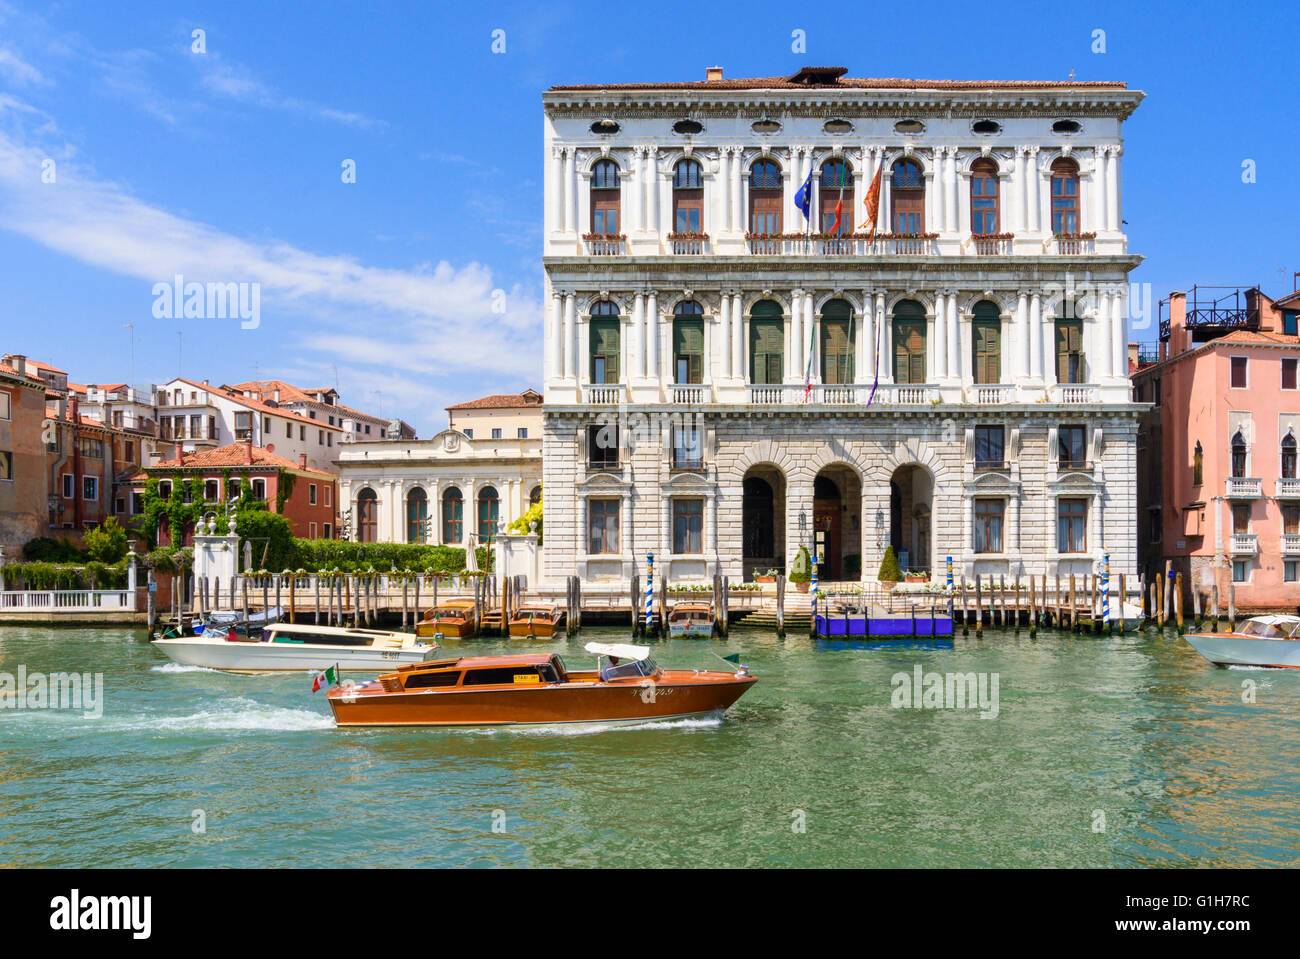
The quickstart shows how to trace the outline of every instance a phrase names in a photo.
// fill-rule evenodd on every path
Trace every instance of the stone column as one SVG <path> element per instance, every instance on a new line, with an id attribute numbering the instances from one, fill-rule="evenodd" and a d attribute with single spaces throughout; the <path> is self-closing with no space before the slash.
<path id="1" fill-rule="evenodd" d="M 574 379 L 577 375 L 577 364 L 576 349 L 577 343 L 575 294 L 571 291 L 564 292 L 563 339 L 562 349 L 563 357 L 563 375 L 565 379 Z"/>
<path id="2" fill-rule="evenodd" d="M 1030 365 L 1029 374 L 1031 379 L 1037 382 L 1043 382 L 1043 326 L 1041 306 L 1041 294 L 1036 291 L 1030 294 L 1029 305 L 1029 338 L 1030 344 L 1029 355 Z"/>
<path id="3" fill-rule="evenodd" d="M 731 230 L 743 234 L 747 230 L 746 215 L 742 200 L 743 162 L 743 147 L 733 147 L 729 149 L 732 154 L 732 163 L 730 189 L 731 193 L 731 220 L 729 225 Z"/>
<path id="4" fill-rule="evenodd" d="M 566 200 L 565 233 L 581 233 L 582 231 L 578 223 L 578 179 L 576 167 L 576 148 L 571 147 L 566 149 L 565 164 Z"/>
<path id="5" fill-rule="evenodd" d="M 657 302 L 657 291 L 651 290 L 646 293 L 645 303 L 647 336 L 648 342 L 647 367 L 647 375 L 652 379 L 661 380 L 661 371 L 659 341 L 660 337 L 660 320 Z"/>
<path id="6" fill-rule="evenodd" d="M 719 355 L 721 374 L 722 378 L 730 378 L 732 374 L 732 358 L 733 354 L 732 343 L 733 332 L 730 299 L 725 292 L 720 295 L 719 308 L 719 335 L 715 347 Z"/>
<path id="7" fill-rule="evenodd" d="M 1120 157 L 1122 153 L 1122 147 L 1115 145 L 1107 148 L 1107 171 L 1106 175 L 1107 189 L 1107 228 L 1122 232 L 1122 227 L 1120 197 Z"/>
<path id="8" fill-rule="evenodd" d="M 855 375 L 853 379 L 855 383 L 868 383 L 873 381 L 873 368 L 875 360 L 875 322 L 873 297 L 870 290 L 863 290 L 862 294 L 858 340 L 855 346 Z"/>
<path id="9" fill-rule="evenodd" d="M 892 180 L 890 167 L 886 166 L 882 175 L 880 206 L 878 212 L 878 223 L 877 234 L 892 232 Z M 885 163 L 885 155 L 883 149 L 880 156 L 881 164 Z"/>
<path id="10" fill-rule="evenodd" d="M 1018 145 L 1015 149 L 1014 168 L 1014 193 L 1009 204 L 1010 220 L 1008 227 L 1009 232 L 1017 233 L 1026 231 L 1027 216 L 1026 209 L 1027 202 L 1026 169 L 1026 148 Z"/>
<path id="11" fill-rule="evenodd" d="M 1032 233 L 1040 233 L 1042 229 L 1042 221 L 1040 196 L 1041 176 L 1038 164 L 1038 157 L 1039 147 L 1032 146 L 1028 149 L 1027 160 L 1029 176 L 1028 180 L 1029 192 L 1028 231 Z"/>
<path id="12" fill-rule="evenodd" d="M 1096 365 L 1095 376 L 1089 374 L 1088 381 L 1096 382 L 1103 378 L 1108 378 L 1113 375 L 1110 367 L 1112 359 L 1110 309 L 1111 296 L 1109 292 L 1102 292 L 1096 295 L 1096 303 L 1092 312 L 1091 325 L 1093 329 L 1093 346 L 1096 356 Z"/>
<path id="13" fill-rule="evenodd" d="M 648 375 L 648 361 L 649 339 L 645 307 L 645 298 L 643 292 L 637 292 L 633 299 L 633 324 L 638 347 L 637 363 L 635 373 L 643 379 Z"/>
<path id="14" fill-rule="evenodd" d="M 799 358 L 802 316 L 802 302 L 803 290 L 796 288 L 791 292 L 790 307 L 790 314 L 787 337 L 788 343 L 787 362 L 783 377 L 784 382 L 792 382 L 796 376 L 796 372 L 801 370 Z"/>
<path id="15" fill-rule="evenodd" d="M 1099 146 L 1094 149 L 1094 156 L 1092 185 L 1093 193 L 1091 206 L 1094 222 L 1090 228 L 1099 231 L 1104 231 L 1110 229 L 1107 211 L 1108 207 L 1107 166 L 1106 147 Z"/>
<path id="16" fill-rule="evenodd" d="M 563 372 L 563 299 L 559 292 L 553 291 L 546 321 L 547 359 L 546 379 L 559 378 Z"/>
<path id="17" fill-rule="evenodd" d="M 1016 383 L 1030 375 L 1031 365 L 1031 346 L 1029 330 L 1029 310 L 1028 295 L 1025 290 L 1018 291 L 1015 318 L 1016 329 L 1015 340 L 1015 356 L 1013 373 Z"/>
<path id="18" fill-rule="evenodd" d="M 950 290 L 947 300 L 947 315 L 946 319 L 948 331 L 947 337 L 948 351 L 947 368 L 949 377 L 964 381 L 969 378 L 967 374 L 969 351 L 963 349 L 962 327 L 958 311 L 957 294 Z"/>
<path id="19" fill-rule="evenodd" d="M 949 375 L 948 327 L 946 304 L 947 294 L 939 290 L 934 296 L 935 305 L 933 326 L 934 332 L 930 350 L 930 366 L 933 373 L 926 378 L 931 382 L 944 381 Z"/>
<path id="20" fill-rule="evenodd" d="M 746 335 L 742 296 L 739 292 L 731 294 L 733 327 L 732 350 L 733 350 L 732 367 L 734 376 L 739 379 L 745 379 L 745 353 Z"/>
<path id="21" fill-rule="evenodd" d="M 561 232 L 564 228 L 565 188 L 565 152 L 563 148 L 553 147 L 551 156 L 550 207 L 549 212 L 550 222 L 549 227 L 552 232 Z"/>
<path id="22" fill-rule="evenodd" d="M 956 147 L 950 147 L 946 150 L 947 178 L 947 186 L 948 196 L 946 205 L 948 209 L 948 223 L 947 228 L 950 233 L 960 231 L 958 186 L 957 159 L 958 151 Z"/>
<path id="23" fill-rule="evenodd" d="M 1041 355 L 1042 370 L 1044 382 L 1048 385 L 1057 383 L 1057 369 L 1055 361 L 1055 313 L 1049 309 L 1042 310 L 1041 331 L 1042 350 Z"/>
<path id="24" fill-rule="evenodd" d="M 810 382 L 818 382 L 820 378 L 819 345 L 817 334 L 817 318 L 815 314 L 815 297 L 810 292 L 805 299 L 804 307 L 805 313 L 804 317 L 803 362 L 799 371 L 800 378 L 802 381 L 805 367 L 810 370 Z"/>
<path id="25" fill-rule="evenodd" d="M 1127 308 L 1126 291 L 1122 287 L 1112 293 L 1111 310 L 1113 360 L 1112 365 L 1112 375 L 1123 378 L 1128 376 L 1127 319 Z"/>
<path id="26" fill-rule="evenodd" d="M 645 151 L 643 147 L 638 146 L 633 148 L 633 173 L 630 194 L 630 203 L 628 203 L 626 229 L 621 231 L 629 235 L 641 231 L 644 227 L 644 193 L 645 171 Z"/>
<path id="27" fill-rule="evenodd" d="M 657 235 L 661 233 L 660 218 L 660 177 L 658 161 L 658 151 L 656 146 L 652 145 L 647 148 L 647 163 L 646 170 L 648 181 L 648 190 L 647 201 L 649 206 L 648 215 L 648 229 Z"/>
<path id="28" fill-rule="evenodd" d="M 880 354 L 877 359 L 881 382 L 889 383 L 893 382 L 893 353 L 891 328 L 885 314 L 885 291 L 877 290 L 875 297 L 875 305 L 876 321 L 879 332 L 877 338 Z"/>
<path id="29" fill-rule="evenodd" d="M 716 225 L 704 224 L 703 228 L 707 233 L 711 229 L 715 235 L 722 232 L 730 231 L 732 222 L 731 163 L 731 152 L 729 148 L 721 148 L 718 153 L 719 161 L 717 177 L 715 181 L 716 185 L 719 218 Z M 706 211 L 710 205 L 706 200 Z"/>

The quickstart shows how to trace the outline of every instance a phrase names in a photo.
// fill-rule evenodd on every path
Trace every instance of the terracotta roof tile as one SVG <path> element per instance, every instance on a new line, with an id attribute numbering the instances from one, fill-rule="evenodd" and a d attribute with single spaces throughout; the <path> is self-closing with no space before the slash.
<path id="1" fill-rule="evenodd" d="M 175 458 L 157 463 L 149 469 L 204 468 L 217 468 L 247 466 L 246 455 L 249 448 L 246 443 L 237 443 L 183 454 L 179 463 Z M 282 468 L 314 473 L 333 477 L 330 473 L 309 467 L 301 467 L 296 463 L 260 447 L 252 446 L 251 450 L 253 467 Z"/>
<path id="2" fill-rule="evenodd" d="M 530 389 L 518 394 L 494 394 L 470 401 L 446 407 L 448 411 L 479 409 L 496 409 L 541 407 L 542 403 L 542 395 Z"/>
<path id="3" fill-rule="evenodd" d="M 721 79 L 717 80 L 556 85 L 549 88 L 554 92 L 600 90 L 667 90 L 684 89 L 704 91 L 749 90 L 773 89 L 779 90 L 876 89 L 933 90 L 1085 90 L 1099 88 L 1107 90 L 1127 90 L 1127 84 L 1122 81 L 1051 81 L 1041 80 L 1019 81 L 981 81 L 892 78 L 860 78 L 843 76 L 833 81 L 818 83 L 795 82 L 792 78 L 800 74 L 787 76 Z"/>
<path id="4" fill-rule="evenodd" d="M 278 406 L 271 406 L 258 400 L 241 395 L 232 387 L 217 386 L 196 382 L 183 377 L 177 377 L 173 382 L 182 382 L 199 389 L 201 389 L 258 411 L 291 419 L 301 423 L 323 429 L 342 432 L 341 428 L 329 426 L 327 423 L 309 418 Z"/>

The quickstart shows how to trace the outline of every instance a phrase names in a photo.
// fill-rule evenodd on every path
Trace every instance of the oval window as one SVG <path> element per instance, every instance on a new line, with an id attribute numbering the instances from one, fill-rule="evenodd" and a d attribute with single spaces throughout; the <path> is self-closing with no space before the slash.
<path id="1" fill-rule="evenodd" d="M 764 118 L 751 124 L 754 132 L 762 134 L 770 134 L 779 132 L 781 129 L 781 124 L 771 119 Z"/>
<path id="2" fill-rule="evenodd" d="M 924 132 L 924 124 L 917 120 L 913 119 L 899 120 L 895 125 L 896 132 L 904 134 L 919 134 Z"/>
<path id="3" fill-rule="evenodd" d="M 594 121 L 590 128 L 592 133 L 603 135 L 611 135 L 619 132 L 620 128 L 618 123 L 609 119 Z"/>
<path id="4" fill-rule="evenodd" d="M 849 121 L 841 119 L 833 119 L 828 121 L 824 125 L 824 131 L 829 134 L 846 134 L 852 132 L 853 126 Z"/>
<path id="5" fill-rule="evenodd" d="M 972 126 L 973 133 L 989 135 L 1000 133 L 1002 128 L 996 121 L 986 119 L 977 121 Z"/>
<path id="6" fill-rule="evenodd" d="M 1059 120 L 1052 124 L 1052 132 L 1062 134 L 1074 134 L 1080 132 L 1081 128 L 1081 124 L 1074 120 Z"/>
<path id="7" fill-rule="evenodd" d="M 703 128 L 702 124 L 695 120 L 688 119 L 684 119 L 675 123 L 673 127 L 673 132 L 677 134 L 690 135 L 698 134 L 702 132 Z"/>

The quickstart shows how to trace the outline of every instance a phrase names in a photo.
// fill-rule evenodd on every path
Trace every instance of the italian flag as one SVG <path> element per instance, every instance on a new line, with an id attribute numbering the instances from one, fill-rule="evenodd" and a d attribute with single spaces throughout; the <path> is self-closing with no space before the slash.
<path id="1" fill-rule="evenodd" d="M 314 693 L 325 687 L 333 685 L 338 682 L 338 664 L 328 668 L 316 676 L 313 681 L 312 692 Z"/>

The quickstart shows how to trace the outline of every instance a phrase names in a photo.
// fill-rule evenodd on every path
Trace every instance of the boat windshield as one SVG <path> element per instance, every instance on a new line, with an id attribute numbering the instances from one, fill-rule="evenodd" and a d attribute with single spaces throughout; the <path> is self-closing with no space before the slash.
<path id="1" fill-rule="evenodd" d="M 1249 620 L 1239 626 L 1237 631 L 1239 635 L 1278 639 L 1284 637 L 1283 632 L 1271 625 L 1255 620 Z"/>
<path id="2" fill-rule="evenodd" d="M 604 680 L 630 678 L 637 678 L 653 676 L 660 669 L 652 659 L 647 658 L 646 660 L 621 663 L 617 665 L 606 665 L 601 674 Z"/>

